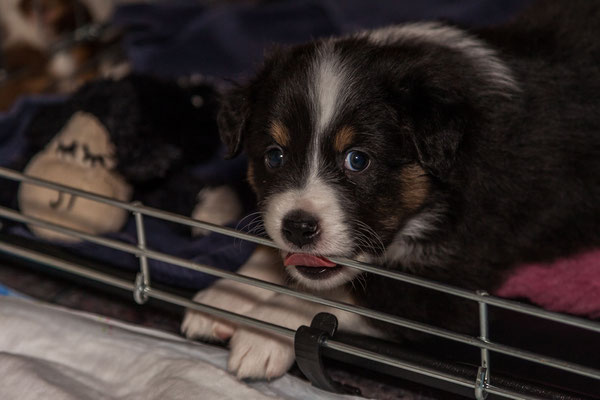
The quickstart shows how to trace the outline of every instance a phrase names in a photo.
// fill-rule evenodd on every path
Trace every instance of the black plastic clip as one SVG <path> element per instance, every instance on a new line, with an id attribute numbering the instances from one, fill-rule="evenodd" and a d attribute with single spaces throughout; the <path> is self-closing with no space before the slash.
<path id="1" fill-rule="evenodd" d="M 337 330 L 338 324 L 338 320 L 333 314 L 322 312 L 314 316 L 310 327 L 302 326 L 297 329 L 294 342 L 296 361 L 301 371 L 306 377 L 315 387 L 332 392 L 337 393 L 360 395 L 360 390 L 356 388 L 338 383 L 332 380 L 327 373 L 324 368 L 321 356 L 321 345 L 324 340 L 333 336 Z"/>

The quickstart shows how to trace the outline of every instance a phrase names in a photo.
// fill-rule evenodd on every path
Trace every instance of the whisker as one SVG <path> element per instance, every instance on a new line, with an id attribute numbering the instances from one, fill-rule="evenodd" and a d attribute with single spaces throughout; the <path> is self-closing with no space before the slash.
<path id="1" fill-rule="evenodd" d="M 382 240 L 376 232 L 369 226 L 365 223 L 355 219 L 350 220 L 356 225 L 356 233 L 359 234 L 366 240 L 370 243 L 369 247 L 377 254 L 381 254 L 385 253 L 385 247 Z"/>
<path id="2" fill-rule="evenodd" d="M 259 211 L 248 214 L 237 223 L 235 230 L 245 231 L 248 233 L 252 233 L 251 231 L 257 227 L 262 225 L 262 217 L 263 213 Z M 241 251 L 242 244 L 243 240 L 235 237 L 234 242 L 234 247 L 238 246 L 237 247 L 238 251 Z M 245 224 L 243 228 L 239 228 L 247 219 L 252 218 L 247 224 Z"/>
<path id="3" fill-rule="evenodd" d="M 258 217 L 262 217 L 262 212 L 258 211 L 249 214 L 243 217 L 237 224 L 235 228 L 237 230 L 239 230 L 240 225 L 246 220 L 249 218 L 258 216 Z M 252 219 L 254 220 L 256 218 Z"/>
<path id="4" fill-rule="evenodd" d="M 362 274 L 359 274 L 356 279 L 361 286 L 364 292 L 365 290 L 366 292 L 367 286 L 366 277 Z"/>

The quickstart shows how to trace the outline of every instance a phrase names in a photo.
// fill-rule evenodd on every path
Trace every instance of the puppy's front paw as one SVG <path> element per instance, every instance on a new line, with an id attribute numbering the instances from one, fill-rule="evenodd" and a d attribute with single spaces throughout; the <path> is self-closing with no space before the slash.
<path id="1" fill-rule="evenodd" d="M 264 334 L 258 331 L 240 328 L 235 333 L 231 339 L 230 344 L 231 351 L 228 364 L 228 369 L 240 379 L 248 378 L 257 379 L 269 379 L 278 377 L 286 373 L 293 363 L 295 355 L 292 340 L 272 335 Z"/>
<path id="2" fill-rule="evenodd" d="M 245 315 L 257 305 L 274 296 L 274 292 L 249 285 L 223 279 L 216 282 L 213 286 L 198 293 L 194 298 L 196 302 L 239 314 Z M 223 341 L 229 339 L 234 333 L 236 328 L 234 324 L 196 311 L 187 310 L 180 330 L 189 338 L 195 338 L 213 341 Z M 248 261 L 238 272 L 243 275 L 275 283 L 282 283 L 283 273 L 279 256 L 271 249 L 259 246 Z"/>
<path id="3" fill-rule="evenodd" d="M 230 353 L 228 369 L 239 378 L 268 379 L 278 377 L 287 372 L 294 362 L 295 354 L 292 339 L 270 333 L 248 328 L 239 328 L 232 337 L 230 343 Z M 253 318 L 295 330 L 302 325 L 309 325 L 312 317 L 315 313 L 326 310 L 323 306 L 281 294 L 278 294 L 252 309 L 248 315 Z"/>
<path id="4" fill-rule="evenodd" d="M 262 289 L 228 280 L 220 280 L 211 287 L 200 292 L 194 297 L 194 301 L 220 309 L 244 315 L 246 314 L 258 304 L 268 298 L 274 295 L 272 292 Z M 199 339 L 210 341 L 224 341 L 230 338 L 235 332 L 235 325 L 222 319 L 198 312 L 186 309 L 186 313 L 182 323 L 181 330 L 188 338 Z"/>
<path id="5" fill-rule="evenodd" d="M 207 341 L 224 341 L 230 338 L 235 331 L 235 326 L 224 320 L 192 310 L 186 310 L 184 318 L 181 327 L 181 331 L 187 338 L 194 339 L 199 339 Z M 222 308 L 226 308 L 224 302 L 231 298 L 223 289 L 223 287 L 219 287 L 215 286 L 200 292 L 194 297 L 194 301 L 215 307 Z"/>

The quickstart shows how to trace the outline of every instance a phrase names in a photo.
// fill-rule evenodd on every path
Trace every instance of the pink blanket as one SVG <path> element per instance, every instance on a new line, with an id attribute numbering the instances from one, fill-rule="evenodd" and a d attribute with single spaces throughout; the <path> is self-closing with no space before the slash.
<path id="1" fill-rule="evenodd" d="M 600 250 L 594 250 L 568 258 L 558 260 L 550 264 L 530 264 L 519 267 L 514 272 L 495 293 L 498 296 L 508 298 L 525 298 L 544 309 L 596 319 L 600 318 Z"/>

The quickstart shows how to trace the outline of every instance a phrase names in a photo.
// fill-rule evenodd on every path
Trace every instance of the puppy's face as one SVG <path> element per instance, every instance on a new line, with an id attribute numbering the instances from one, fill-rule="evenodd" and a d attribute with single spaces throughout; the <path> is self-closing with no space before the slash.
<path id="1" fill-rule="evenodd" d="M 248 179 L 258 196 L 267 233 L 281 247 L 288 271 L 298 282 L 315 289 L 331 288 L 352 280 L 358 272 L 328 261 L 332 257 L 346 257 L 369 262 L 383 260 L 388 245 L 438 197 L 439 188 L 449 179 L 464 132 L 478 128 L 480 120 L 471 92 L 480 79 L 474 68 L 457 53 L 439 46 L 435 48 L 417 45 L 389 45 L 368 37 L 355 37 L 346 40 L 316 42 L 273 55 L 259 74 L 248 86 L 232 93 L 224 104 L 219 117 L 222 136 L 233 156 L 244 145 L 249 158 Z M 464 74 L 473 71 L 472 82 L 464 84 Z"/>

